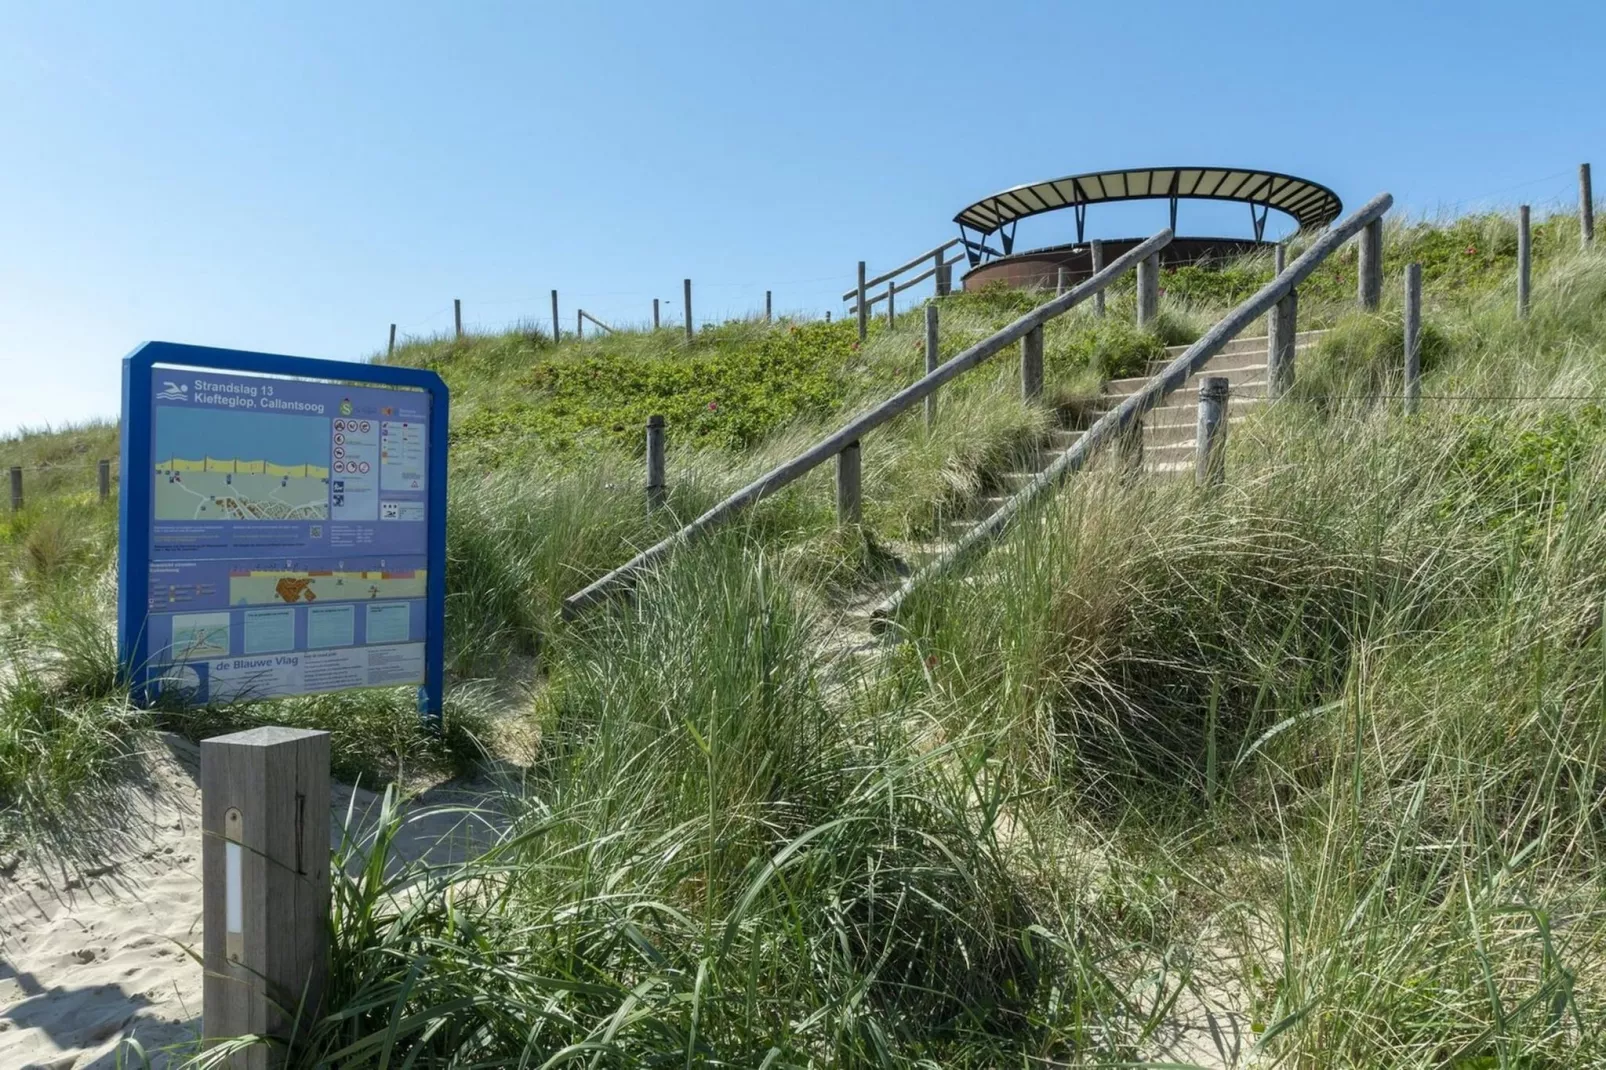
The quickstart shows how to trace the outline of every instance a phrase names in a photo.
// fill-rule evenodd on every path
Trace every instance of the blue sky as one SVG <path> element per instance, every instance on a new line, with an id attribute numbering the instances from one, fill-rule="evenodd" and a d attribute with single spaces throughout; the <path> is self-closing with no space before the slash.
<path id="1" fill-rule="evenodd" d="M 1606 7 L 1597 3 L 1357 2 L 1334 4 L 770 3 L 596 4 L 8 3 L 0 11 L 0 108 L 8 151 L 0 176 L 0 432 L 117 413 L 119 358 L 148 338 L 337 358 L 360 358 L 382 348 L 390 321 L 406 335 L 449 331 L 454 296 L 471 328 L 549 317 L 548 290 L 559 288 L 566 325 L 578 303 L 607 321 L 645 321 L 655 295 L 677 320 L 681 278 L 693 277 L 697 320 L 755 311 L 772 288 L 778 311 L 836 311 L 859 258 L 884 267 L 953 235 L 952 215 L 970 201 L 1014 184 L 1104 167 L 1215 163 L 1286 170 L 1328 183 L 1353 207 L 1385 188 L 1414 215 L 1571 198 L 1577 162 L 1606 163 L 1606 88 L 1598 74 Z M 1164 204 L 1090 211 L 1089 236 L 1148 233 L 1164 224 Z M 1248 233 L 1246 210 L 1183 210 L 1182 231 Z M 1022 245 L 1064 239 L 1070 219 L 1021 224 Z"/>

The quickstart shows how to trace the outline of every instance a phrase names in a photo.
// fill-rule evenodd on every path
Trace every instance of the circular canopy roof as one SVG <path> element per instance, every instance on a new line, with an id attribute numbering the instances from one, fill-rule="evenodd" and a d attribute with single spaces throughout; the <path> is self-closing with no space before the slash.
<path id="1" fill-rule="evenodd" d="M 988 234 L 1025 217 L 1069 207 L 1084 211 L 1087 204 L 1142 199 L 1170 199 L 1173 203 L 1173 226 L 1175 201 L 1180 198 L 1227 200 L 1276 209 L 1292 217 L 1302 229 L 1325 227 L 1340 215 L 1342 204 L 1336 193 L 1319 183 L 1278 172 L 1220 167 L 1166 167 L 1106 171 L 1074 175 L 1012 188 L 969 205 L 955 217 L 955 222 Z"/>

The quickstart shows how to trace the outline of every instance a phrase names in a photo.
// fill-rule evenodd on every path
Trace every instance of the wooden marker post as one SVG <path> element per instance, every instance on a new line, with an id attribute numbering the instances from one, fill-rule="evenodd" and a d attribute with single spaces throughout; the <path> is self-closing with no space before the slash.
<path id="1" fill-rule="evenodd" d="M 1216 485 L 1224 481 L 1224 454 L 1227 429 L 1227 401 L 1229 390 L 1229 379 L 1221 376 L 1203 377 L 1200 383 L 1196 437 L 1196 482 L 1199 486 Z"/>
<path id="2" fill-rule="evenodd" d="M 554 288 L 551 292 L 551 306 L 553 330 L 553 339 L 554 343 L 558 342 L 560 338 L 560 329 L 559 310 L 558 291 Z"/>
<path id="3" fill-rule="evenodd" d="M 97 476 L 99 499 L 101 503 L 107 502 L 110 496 L 110 459 L 100 459 L 97 465 Z"/>
<path id="4" fill-rule="evenodd" d="M 688 343 L 692 342 L 694 335 L 692 304 L 692 284 L 690 279 L 683 279 L 683 302 L 685 317 L 685 335 Z"/>
<path id="5" fill-rule="evenodd" d="M 1022 397 L 1026 402 L 1034 402 L 1040 399 L 1043 389 L 1044 330 L 1042 326 L 1038 326 L 1026 333 L 1021 340 L 1021 360 L 1020 373 Z"/>
<path id="6" fill-rule="evenodd" d="M 396 330 L 396 324 L 392 322 L 389 326 L 389 339 L 387 349 L 387 360 L 393 356 L 395 346 Z"/>
<path id="7" fill-rule="evenodd" d="M 862 343 L 867 337 L 868 315 L 865 262 L 861 260 L 857 265 L 857 315 L 858 337 Z"/>
<path id="8" fill-rule="evenodd" d="M 319 1017 L 327 978 L 330 898 L 330 753 L 328 732 L 263 726 L 201 742 L 203 921 L 203 1038 L 208 1041 L 250 1034 L 288 1037 L 301 1007 L 300 1036 Z M 235 1057 L 230 1067 L 266 1068 L 284 1063 L 283 1049 L 259 1045 Z"/>
<path id="9" fill-rule="evenodd" d="M 861 465 L 860 444 L 857 439 L 845 445 L 836 456 L 836 490 L 838 523 L 843 526 L 859 524 L 861 519 Z"/>
<path id="10" fill-rule="evenodd" d="M 1414 262 L 1406 266 L 1404 284 L 1403 340 L 1404 354 L 1404 409 L 1407 415 L 1413 415 L 1418 409 L 1420 394 L 1420 335 L 1421 313 L 1421 264 Z"/>
<path id="11" fill-rule="evenodd" d="M 1268 394 L 1274 400 L 1285 395 L 1294 384 L 1297 328 L 1297 290 L 1291 290 L 1268 312 Z"/>
<path id="12" fill-rule="evenodd" d="M 647 421 L 646 430 L 646 492 L 648 512 L 657 511 L 664 503 L 666 487 L 665 476 L 665 418 L 661 415 L 650 415 Z"/>
<path id="13" fill-rule="evenodd" d="M 1380 217 L 1367 224 L 1360 234 L 1358 252 L 1358 298 L 1361 309 L 1373 312 L 1379 307 L 1382 289 L 1382 248 L 1383 226 Z"/>
<path id="14" fill-rule="evenodd" d="M 925 324 L 924 357 L 925 372 L 929 374 L 937 368 L 939 363 L 939 311 L 936 302 L 928 302 L 925 309 Z M 934 392 L 926 397 L 924 402 L 925 425 L 928 432 L 933 428 L 936 415 L 936 396 Z"/>
<path id="15" fill-rule="evenodd" d="M 455 337 L 460 340 L 463 336 L 461 309 L 461 300 L 454 298 L 454 315 Z"/>
<path id="16" fill-rule="evenodd" d="M 1517 298 L 1519 318 L 1526 318 L 1529 314 L 1531 290 L 1531 219 L 1530 206 L 1522 204 L 1519 208 L 1517 267 Z"/>
<path id="17" fill-rule="evenodd" d="M 1158 254 L 1154 253 L 1139 262 L 1137 268 L 1137 324 L 1141 329 L 1149 326 L 1156 318 L 1158 311 L 1158 277 L 1159 271 Z"/>
<path id="18" fill-rule="evenodd" d="M 19 512 L 23 505 L 23 474 L 21 466 L 12 466 L 9 471 L 10 477 L 10 487 L 11 509 L 13 513 Z"/>
<path id="19" fill-rule="evenodd" d="M 1104 253 L 1102 241 L 1096 240 L 1090 243 L 1090 252 L 1092 272 L 1095 275 L 1104 268 Z M 1094 296 L 1094 311 L 1096 316 L 1103 317 L 1105 313 L 1105 291 L 1101 289 Z"/>
<path id="20" fill-rule="evenodd" d="M 1584 163 L 1579 166 L 1579 189 L 1581 244 L 1586 248 L 1592 244 L 1594 233 L 1593 204 L 1591 172 L 1591 164 Z"/>

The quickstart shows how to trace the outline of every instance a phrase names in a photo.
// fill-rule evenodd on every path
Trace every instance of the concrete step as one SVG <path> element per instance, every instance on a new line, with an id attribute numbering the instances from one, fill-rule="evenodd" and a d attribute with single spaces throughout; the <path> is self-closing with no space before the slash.
<path id="1" fill-rule="evenodd" d="M 1204 374 L 1217 374 L 1230 369 L 1257 364 L 1265 365 L 1269 353 L 1265 347 L 1258 347 L 1252 350 L 1215 355 L 1205 366 Z M 1169 361 L 1152 361 L 1147 365 L 1146 374 L 1152 376 L 1160 373 L 1169 365 Z M 1295 345 L 1296 361 L 1299 354 L 1314 348 L 1315 342 L 1304 345 Z"/>
<path id="2" fill-rule="evenodd" d="M 1195 438 L 1197 422 L 1197 410 L 1188 410 L 1188 420 L 1179 419 L 1165 424 L 1152 425 L 1145 423 L 1143 444 L 1146 455 L 1154 449 L 1177 443 L 1186 443 L 1191 446 Z M 1244 412 L 1233 413 L 1229 409 L 1228 430 L 1249 420 L 1249 414 Z"/>
<path id="3" fill-rule="evenodd" d="M 1200 380 L 1207 376 L 1225 376 L 1233 387 L 1265 381 L 1267 368 L 1263 358 L 1256 363 L 1221 369 L 1211 365 L 1201 372 L 1189 377 L 1181 388 L 1169 397 L 1175 397 L 1179 394 L 1191 392 L 1196 396 Z M 1135 377 L 1108 381 L 1101 397 L 1105 399 L 1123 399 L 1139 391 L 1153 380 L 1149 377 Z"/>
<path id="4" fill-rule="evenodd" d="M 1263 353 L 1267 350 L 1269 343 L 1267 335 L 1245 336 L 1241 335 L 1226 344 L 1219 355 L 1251 351 L 1257 349 Z M 1296 346 L 1313 344 L 1328 332 L 1326 328 L 1314 330 L 1295 332 Z M 1168 346 L 1166 352 L 1172 359 L 1188 350 L 1188 345 Z"/>

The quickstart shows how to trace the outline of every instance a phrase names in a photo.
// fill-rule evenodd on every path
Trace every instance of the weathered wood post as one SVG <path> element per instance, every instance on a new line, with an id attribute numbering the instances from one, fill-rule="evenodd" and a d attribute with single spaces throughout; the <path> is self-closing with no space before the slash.
<path id="1" fill-rule="evenodd" d="M 330 897 L 330 753 L 328 732 L 262 726 L 201 742 L 203 921 L 203 1037 L 208 1041 L 248 1034 L 288 1036 L 301 1007 L 300 1036 L 320 1015 L 327 976 Z M 284 1051 L 260 1044 L 235 1057 L 230 1067 L 264 1068 L 284 1063 Z"/>
<path id="2" fill-rule="evenodd" d="M 769 289 L 765 291 L 765 322 L 772 322 L 772 293 Z"/>
<path id="3" fill-rule="evenodd" d="M 1297 328 L 1297 290 L 1290 289 L 1288 293 L 1276 303 L 1268 313 L 1268 394 L 1274 400 L 1285 395 L 1295 382 L 1295 363 Z"/>
<path id="4" fill-rule="evenodd" d="M 688 343 L 693 340 L 694 334 L 692 303 L 692 284 L 690 279 L 686 277 L 683 281 L 683 302 L 685 317 L 685 336 Z"/>
<path id="5" fill-rule="evenodd" d="M 454 315 L 455 337 L 460 340 L 463 336 L 462 320 L 461 311 L 461 300 L 454 298 Z"/>
<path id="6" fill-rule="evenodd" d="M 576 330 L 575 334 L 577 339 L 583 339 L 583 327 L 584 313 L 582 309 L 577 309 L 576 314 Z"/>
<path id="7" fill-rule="evenodd" d="M 1021 340 L 1021 357 L 1020 374 L 1022 397 L 1027 402 L 1037 401 L 1042 395 L 1043 385 L 1044 329 L 1040 324 L 1026 333 Z"/>
<path id="8" fill-rule="evenodd" d="M 1380 217 L 1367 224 L 1359 236 L 1358 259 L 1358 297 L 1361 308 L 1367 311 L 1374 311 L 1379 307 L 1382 289 L 1382 250 L 1383 224 Z"/>
<path id="9" fill-rule="evenodd" d="M 1413 262 L 1406 265 L 1404 281 L 1403 343 L 1404 351 L 1404 410 L 1407 415 L 1414 414 L 1418 408 L 1420 393 L 1420 335 L 1421 313 L 1421 263 Z"/>
<path id="10" fill-rule="evenodd" d="M 1586 162 L 1579 166 L 1579 188 L 1581 243 L 1586 248 L 1592 244 L 1594 233 L 1593 204 L 1591 172 L 1591 165 Z"/>
<path id="11" fill-rule="evenodd" d="M 100 459 L 97 464 L 97 478 L 99 501 L 103 504 L 108 501 L 110 494 L 110 459 Z"/>
<path id="12" fill-rule="evenodd" d="M 1149 326 L 1157 316 L 1159 296 L 1158 292 L 1159 258 L 1156 252 L 1138 262 L 1137 270 L 1137 325 L 1141 328 Z"/>
<path id="13" fill-rule="evenodd" d="M 1056 283 L 1056 297 L 1064 294 L 1066 288 L 1067 274 L 1067 270 L 1062 264 L 1057 268 Z"/>
<path id="14" fill-rule="evenodd" d="M 650 415 L 647 421 L 646 430 L 646 496 L 649 513 L 658 509 L 664 504 L 666 486 L 665 473 L 665 419 L 663 415 Z"/>
<path id="15" fill-rule="evenodd" d="M 396 324 L 392 322 L 389 326 L 389 339 L 387 347 L 387 360 L 393 357 L 395 345 L 396 331 Z"/>
<path id="16" fill-rule="evenodd" d="M 857 439 L 845 445 L 836 456 L 836 490 L 838 523 L 842 525 L 858 524 L 861 519 L 861 467 L 860 444 Z"/>
<path id="17" fill-rule="evenodd" d="M 1286 247 L 1282 242 L 1278 242 L 1274 249 L 1274 275 L 1279 276 L 1285 271 L 1286 262 Z"/>
<path id="18" fill-rule="evenodd" d="M 945 252 L 944 248 L 939 247 L 933 255 L 933 277 L 936 296 L 946 296 L 946 289 L 944 275 L 945 266 L 944 262 Z"/>
<path id="19" fill-rule="evenodd" d="M 858 337 L 861 342 L 867 339 L 868 314 L 865 262 L 861 260 L 857 266 L 857 315 Z"/>
<path id="20" fill-rule="evenodd" d="M 1200 383 L 1196 437 L 1196 483 L 1200 486 L 1220 484 L 1224 479 L 1224 453 L 1227 428 L 1227 400 L 1230 380 L 1222 376 L 1209 376 L 1201 379 Z"/>
<path id="21" fill-rule="evenodd" d="M 939 363 L 939 312 L 936 302 L 927 302 L 925 313 L 924 366 L 927 374 L 935 370 Z M 936 396 L 933 392 L 924 399 L 925 426 L 928 432 L 934 427 L 936 415 Z"/>
<path id="22" fill-rule="evenodd" d="M 1104 253 L 1102 241 L 1095 240 L 1090 243 L 1090 252 L 1092 272 L 1096 274 L 1104 268 Z M 1101 289 L 1094 296 L 1094 311 L 1096 316 L 1103 317 L 1105 313 L 1105 291 Z"/>
<path id="23" fill-rule="evenodd" d="M 895 302 L 896 284 L 892 279 L 887 282 L 886 303 L 886 310 L 887 326 L 889 330 L 895 327 Z"/>
<path id="24" fill-rule="evenodd" d="M 1517 301 L 1519 318 L 1525 318 L 1529 315 L 1531 279 L 1531 220 L 1530 206 L 1522 204 L 1519 208 L 1518 230 L 1517 273 Z"/>
<path id="25" fill-rule="evenodd" d="M 824 322 L 828 324 L 832 322 L 832 315 L 830 310 L 826 310 L 825 314 L 825 318 Z"/>
<path id="26" fill-rule="evenodd" d="M 558 291 L 554 288 L 551 292 L 551 306 L 553 329 L 553 338 L 554 344 L 560 340 L 560 329 L 559 308 Z"/>
<path id="27" fill-rule="evenodd" d="M 10 487 L 11 509 L 13 513 L 19 512 L 23 505 L 23 472 L 21 466 L 11 466 L 9 471 L 10 479 Z"/>
<path id="28" fill-rule="evenodd" d="M 941 252 L 938 256 L 939 263 L 936 272 L 936 296 L 941 297 L 949 296 L 952 291 L 952 264 L 942 263 Z"/>
<path id="29" fill-rule="evenodd" d="M 654 297 L 653 302 L 652 324 L 655 331 L 660 328 L 660 300 Z"/>

